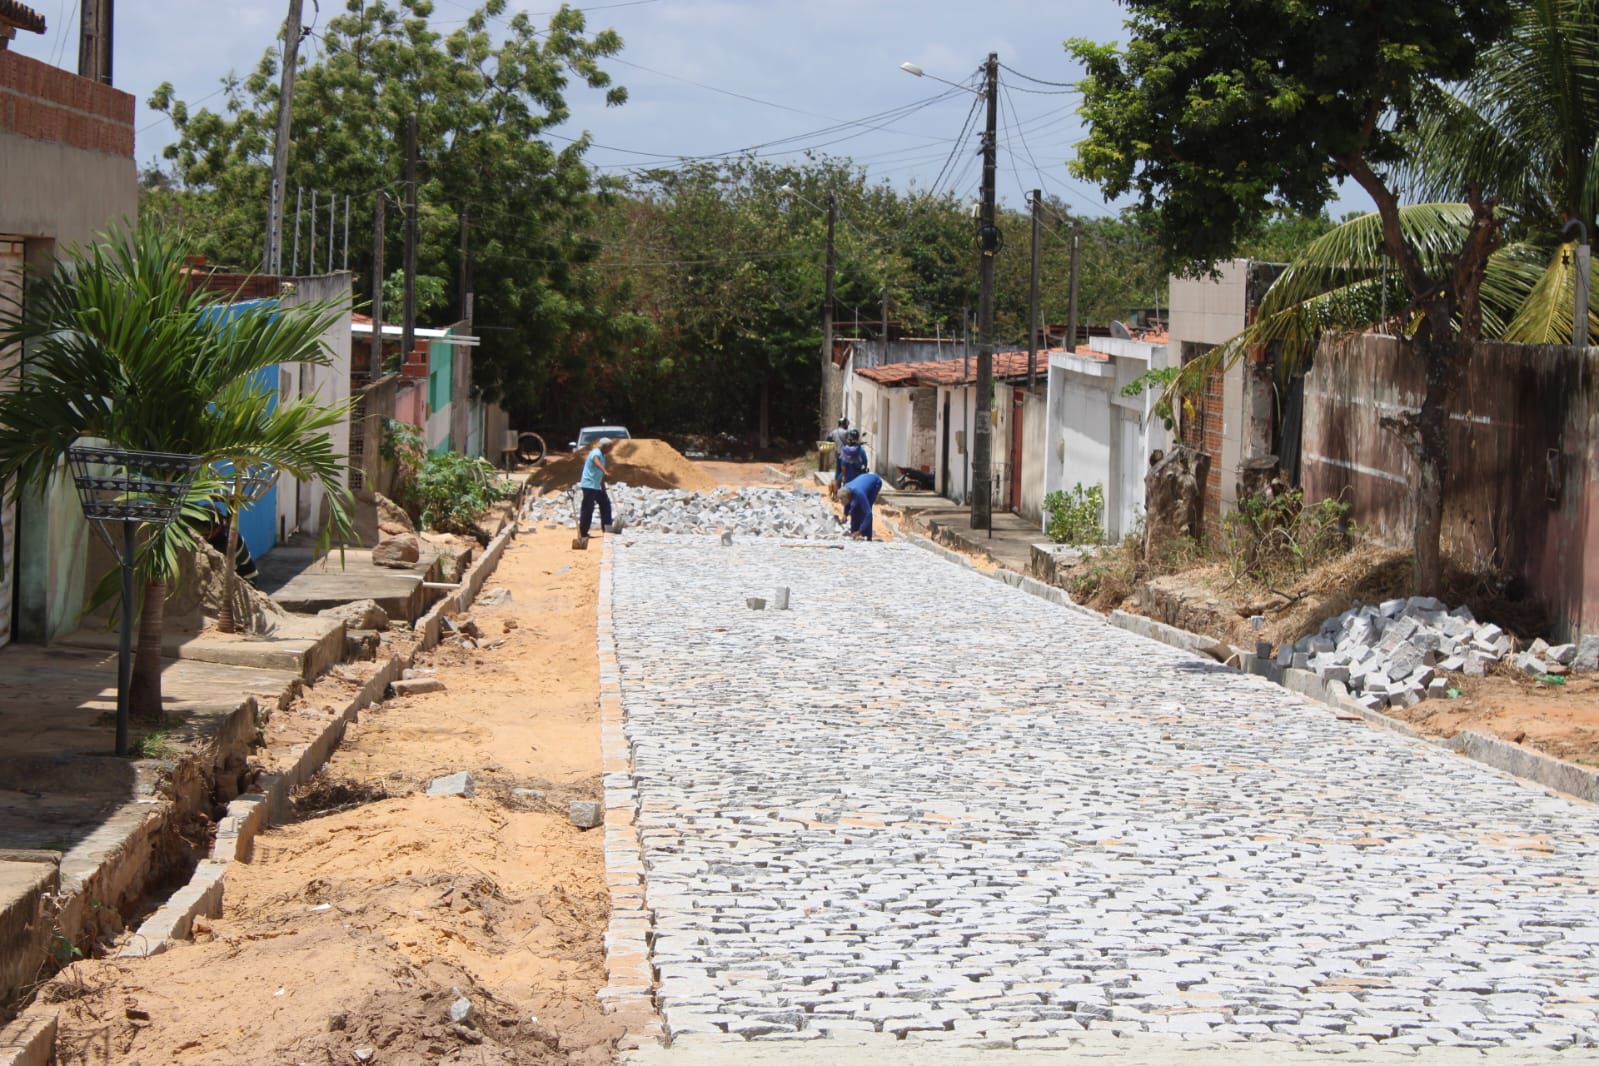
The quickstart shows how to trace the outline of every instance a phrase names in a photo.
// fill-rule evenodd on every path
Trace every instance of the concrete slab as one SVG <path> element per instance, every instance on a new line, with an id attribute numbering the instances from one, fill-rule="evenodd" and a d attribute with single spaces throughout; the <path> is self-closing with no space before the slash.
<path id="1" fill-rule="evenodd" d="M 283 618 L 274 632 L 264 636 L 227 634 L 211 629 L 200 631 L 169 628 L 163 633 L 163 655 L 175 659 L 187 659 L 226 665 L 297 673 L 303 680 L 310 681 L 342 659 L 344 636 L 342 624 L 332 619 L 312 615 L 290 614 Z M 59 642 L 59 646 L 115 653 L 119 634 L 96 625 L 81 628 Z"/>
<path id="2" fill-rule="evenodd" d="M 60 884 L 66 903 L 57 922 L 70 940 L 93 939 L 97 923 L 140 897 L 171 859 L 160 841 L 168 818 L 182 816 L 208 802 L 218 769 L 240 768 L 255 736 L 257 706 L 280 707 L 301 678 L 297 670 L 260 670 L 187 659 L 169 661 L 162 672 L 167 722 L 155 758 L 123 759 L 113 757 L 116 654 L 86 650 L 13 645 L 0 650 L 0 732 L 7 740 L 0 752 L 0 847 L 60 851 Z M 29 935 L 0 945 L 0 956 L 30 970 L 29 982 L 45 959 L 48 941 Z M 28 887 L 6 881 L 0 888 L 0 910 L 27 903 Z M 0 1002 L 15 988 L 0 981 Z"/>
<path id="3" fill-rule="evenodd" d="M 359 599 L 373 599 L 394 619 L 415 620 L 432 600 L 422 582 L 436 580 L 440 569 L 438 552 L 424 544 L 420 560 L 410 569 L 400 570 L 373 565 L 369 549 L 345 549 L 342 561 L 338 552 L 319 556 L 313 549 L 280 547 L 258 560 L 258 587 L 287 611 L 310 614 Z"/>
<path id="4" fill-rule="evenodd" d="M 992 516 L 993 530 L 972 529 L 970 509 L 928 492 L 899 492 L 885 489 L 879 500 L 879 507 L 892 509 L 914 528 L 922 530 L 932 539 L 1024 574 L 1029 572 L 1032 545 L 1042 539 L 1039 523 L 1012 513 L 995 511 Z"/>

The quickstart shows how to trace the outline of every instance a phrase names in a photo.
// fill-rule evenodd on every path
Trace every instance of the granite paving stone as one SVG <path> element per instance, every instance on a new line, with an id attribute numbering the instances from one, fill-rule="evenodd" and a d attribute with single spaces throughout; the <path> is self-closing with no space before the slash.
<path id="1" fill-rule="evenodd" d="M 612 617 L 637 809 L 660 1003 L 668 1031 L 830 1039 L 869 1029 L 915 1039 L 1053 1040 L 1097 1030 L 1213 1040 L 1291 1042 L 1330 1052 L 1355 1047 L 1559 1048 L 1592 1043 L 1599 1027 L 1599 809 L 1543 791 L 1424 742 L 1351 723 L 1279 687 L 1050 604 L 905 543 L 844 546 L 640 533 L 615 538 Z M 744 598 L 790 587 L 790 611 L 748 612 Z"/>

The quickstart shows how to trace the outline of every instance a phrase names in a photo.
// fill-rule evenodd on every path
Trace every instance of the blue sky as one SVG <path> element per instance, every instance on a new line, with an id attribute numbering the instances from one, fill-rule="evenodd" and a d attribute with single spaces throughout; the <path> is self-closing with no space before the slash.
<path id="1" fill-rule="evenodd" d="M 1095 188 L 1068 177 L 1064 164 L 1082 133 L 1074 112 L 1077 96 L 1042 82 L 1073 82 L 1081 73 L 1068 61 L 1061 42 L 1072 35 L 1110 41 L 1121 36 L 1122 10 L 1111 0 L 1048 5 L 1031 0 L 602 0 L 585 8 L 590 28 L 614 27 L 625 47 L 609 70 L 631 93 L 627 105 L 606 109 L 598 94 L 576 87 L 568 93 L 573 115 L 566 135 L 589 129 L 598 145 L 589 158 L 611 172 L 670 156 L 716 154 L 774 141 L 792 159 L 808 147 L 857 159 L 872 177 L 927 188 L 944 172 L 939 188 L 976 196 L 975 136 L 956 144 L 974 97 L 952 89 L 949 99 L 927 102 L 947 86 L 899 70 L 905 60 L 957 83 L 971 79 L 990 50 L 1003 62 L 998 186 L 1001 199 L 1019 207 L 1025 189 L 1043 187 L 1087 215 L 1112 211 Z M 173 134 L 169 123 L 143 106 L 152 89 L 166 79 L 191 106 L 217 106 L 219 78 L 251 69 L 271 42 L 287 7 L 286 0 L 169 0 L 117 5 L 115 83 L 138 98 L 136 153 L 141 163 L 155 159 Z M 17 50 L 66 66 L 75 65 L 76 0 L 31 0 L 51 23 L 45 38 L 19 33 Z M 436 20 L 464 18 L 471 0 L 435 0 Z M 923 102 L 919 109 L 825 133 L 827 127 Z M 526 0 L 520 8 L 547 14 L 549 0 Z M 344 0 L 321 0 L 323 18 L 342 8 Z M 1365 205 L 1358 191 L 1336 211 Z M 312 0 L 305 0 L 308 20 L 317 14 Z"/>

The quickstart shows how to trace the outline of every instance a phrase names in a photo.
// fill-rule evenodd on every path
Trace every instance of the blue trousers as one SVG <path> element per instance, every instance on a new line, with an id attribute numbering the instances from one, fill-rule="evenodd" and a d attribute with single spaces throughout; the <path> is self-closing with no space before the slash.
<path id="1" fill-rule="evenodd" d="M 608 495 L 603 488 L 599 489 L 583 488 L 579 528 L 580 535 L 584 537 L 588 536 L 596 503 L 599 507 L 602 530 L 608 530 L 612 524 L 612 507 Z"/>

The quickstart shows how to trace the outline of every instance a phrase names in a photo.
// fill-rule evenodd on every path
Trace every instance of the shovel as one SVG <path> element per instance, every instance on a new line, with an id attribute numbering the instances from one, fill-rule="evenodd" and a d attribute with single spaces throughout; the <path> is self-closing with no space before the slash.
<path id="1" fill-rule="evenodd" d="M 574 529 L 580 530 L 581 519 L 577 494 L 570 492 L 569 497 L 572 502 L 574 513 Z M 573 538 L 571 546 L 573 550 L 586 550 L 588 543 L 588 538 L 579 531 Z"/>

